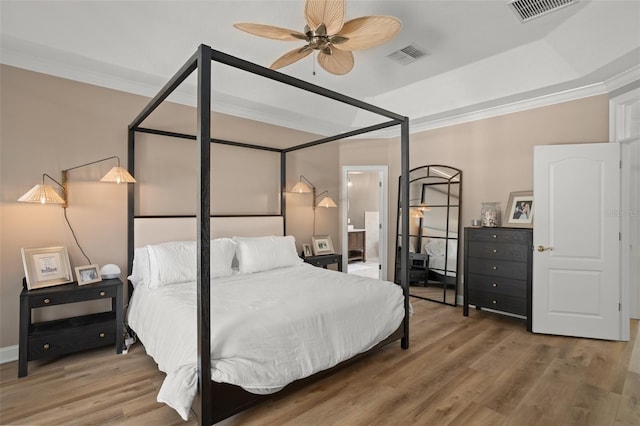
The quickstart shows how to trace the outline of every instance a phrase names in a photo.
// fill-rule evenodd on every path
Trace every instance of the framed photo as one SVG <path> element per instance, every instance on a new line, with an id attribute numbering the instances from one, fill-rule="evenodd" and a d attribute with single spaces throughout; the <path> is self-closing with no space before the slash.
<path id="1" fill-rule="evenodd" d="M 97 264 L 75 267 L 76 278 L 78 285 L 83 285 L 102 281 L 99 272 L 99 268 Z"/>
<path id="2" fill-rule="evenodd" d="M 312 252 L 311 245 L 309 244 L 303 244 L 303 253 L 304 257 L 308 257 L 312 256 Z"/>
<path id="3" fill-rule="evenodd" d="M 517 192 L 511 192 L 508 201 L 505 214 L 505 218 L 506 226 L 532 228 L 533 224 L 534 204 L 533 191 L 521 191 Z"/>
<path id="4" fill-rule="evenodd" d="M 317 236 L 312 236 L 312 242 L 314 255 L 334 254 L 334 249 L 330 235 L 319 235 Z"/>
<path id="5" fill-rule="evenodd" d="M 22 258 L 28 290 L 52 286 L 69 283 L 73 281 L 67 248 L 63 246 L 54 246 L 56 247 L 36 248 L 21 248 Z"/>

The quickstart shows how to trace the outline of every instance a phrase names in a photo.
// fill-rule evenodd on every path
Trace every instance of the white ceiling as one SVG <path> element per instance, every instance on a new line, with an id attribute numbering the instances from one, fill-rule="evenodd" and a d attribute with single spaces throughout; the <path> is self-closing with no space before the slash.
<path id="1" fill-rule="evenodd" d="M 513 106 L 524 100 L 543 100 L 559 94 L 573 98 L 611 91 L 612 80 L 619 85 L 640 79 L 640 0 L 585 0 L 523 24 L 504 0 L 384 1 L 347 0 L 347 19 L 368 15 L 394 15 L 404 23 L 400 34 L 385 44 L 369 50 L 354 52 L 356 66 L 345 76 L 332 76 L 314 64 L 311 56 L 280 70 L 293 76 L 410 117 L 413 129 L 471 114 Z M 234 22 L 264 23 L 302 31 L 304 24 L 302 0 L 164 1 L 1 1 L 1 63 L 152 97 L 201 44 L 265 66 L 296 46 L 295 42 L 277 41 L 253 36 L 231 27 Z M 371 116 L 317 97 L 216 64 L 214 68 L 214 110 L 322 134 L 332 134 L 374 122 Z M 430 54 L 410 65 L 399 65 L 385 56 L 414 42 Z M 171 99 L 185 104 L 195 103 L 195 79 L 188 80 Z"/>

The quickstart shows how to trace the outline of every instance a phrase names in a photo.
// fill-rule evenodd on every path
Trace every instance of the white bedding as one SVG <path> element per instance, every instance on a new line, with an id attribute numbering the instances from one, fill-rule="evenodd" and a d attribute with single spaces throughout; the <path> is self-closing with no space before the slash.
<path id="1" fill-rule="evenodd" d="M 291 382 L 328 368 L 371 348 L 398 328 L 404 316 L 403 292 L 398 285 L 301 264 L 252 274 L 238 274 L 213 280 L 211 312 L 212 350 L 211 374 L 214 381 L 234 384 L 254 393 L 269 393 L 277 391 Z M 166 377 L 157 399 L 171 406 L 186 420 L 197 389 L 196 303 L 196 286 L 194 281 L 150 290 L 144 285 L 137 286 L 129 305 L 128 322 Z"/>

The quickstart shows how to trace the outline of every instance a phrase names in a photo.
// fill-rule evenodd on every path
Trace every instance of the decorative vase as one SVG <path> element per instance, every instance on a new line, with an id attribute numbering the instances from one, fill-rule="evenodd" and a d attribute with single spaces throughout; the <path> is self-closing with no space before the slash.
<path id="1" fill-rule="evenodd" d="M 481 214 L 481 225 L 484 227 L 496 227 L 500 226 L 500 222 L 498 204 L 500 203 L 494 202 L 486 202 L 482 203 Z"/>

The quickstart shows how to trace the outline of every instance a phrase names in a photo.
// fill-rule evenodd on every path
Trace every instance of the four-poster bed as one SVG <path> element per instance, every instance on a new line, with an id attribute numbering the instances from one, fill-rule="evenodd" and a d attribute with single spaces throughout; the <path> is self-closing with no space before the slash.
<path id="1" fill-rule="evenodd" d="M 198 172 L 197 199 L 198 209 L 194 218 L 176 217 L 136 217 L 134 190 L 130 187 L 128 195 L 128 254 L 129 274 L 132 273 L 135 249 L 146 242 L 139 241 L 138 228 L 147 226 L 140 223 L 157 219 L 164 223 L 158 227 L 164 230 L 168 229 L 163 221 L 176 219 L 192 233 L 191 239 L 195 239 L 195 251 L 197 259 L 196 289 L 197 293 L 197 356 L 198 394 L 193 408 L 198 414 L 200 424 L 212 424 L 247 408 L 266 396 L 248 392 L 241 387 L 211 380 L 211 335 L 216 326 L 215 318 L 211 318 L 212 238 L 231 232 L 228 236 L 239 235 L 234 231 L 241 228 L 228 222 L 241 221 L 247 217 L 222 217 L 211 214 L 210 191 L 211 159 L 210 144 L 214 143 L 230 145 L 244 148 L 271 151 L 280 154 L 280 215 L 276 216 L 280 221 L 281 235 L 286 235 L 285 207 L 286 171 L 286 153 L 398 125 L 401 132 L 401 196 L 403 202 L 402 238 L 404 247 L 408 245 L 408 201 L 409 139 L 408 118 L 329 90 L 214 50 L 207 45 L 200 45 L 196 52 L 129 125 L 128 140 L 128 168 L 131 173 L 135 171 L 135 154 L 136 132 L 169 137 L 196 140 L 198 144 Z M 282 149 L 211 138 L 211 75 L 212 61 L 220 63 L 355 107 L 391 119 L 382 123 Z M 197 71 L 198 88 L 197 107 L 197 135 L 192 135 L 145 128 L 140 125 L 193 71 Z M 400 339 L 402 348 L 407 350 L 409 342 L 408 256 L 401 260 L 401 296 L 402 316 L 400 326 L 383 340 L 378 342 L 375 347 Z M 325 374 L 333 368 L 294 382 L 295 385 Z M 340 363 L 336 367 L 359 357 L 362 353 Z M 158 236 L 158 232 L 153 231 L 147 234 Z M 186 239 L 180 231 L 178 239 Z M 129 284 L 130 296 L 134 288 Z"/>

